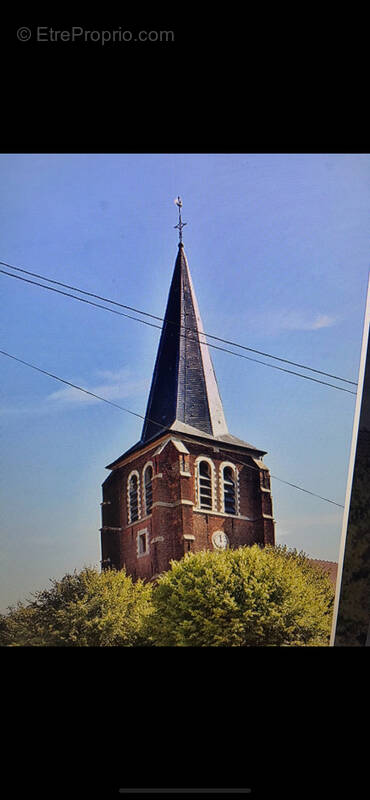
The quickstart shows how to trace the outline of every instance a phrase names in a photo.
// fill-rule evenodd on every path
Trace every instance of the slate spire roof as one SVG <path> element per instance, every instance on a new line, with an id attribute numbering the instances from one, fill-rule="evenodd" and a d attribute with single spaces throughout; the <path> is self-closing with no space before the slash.
<path id="1" fill-rule="evenodd" d="M 229 449 L 246 452 L 254 458 L 260 459 L 267 452 L 229 433 L 208 346 L 202 333 L 203 327 L 183 245 L 180 239 L 157 355 L 141 439 L 106 468 L 114 469 L 120 466 L 125 458 L 140 450 L 145 445 L 166 433 L 171 435 L 224 445 Z M 256 461 L 259 467 L 263 466 L 262 462 Z"/>
<path id="2" fill-rule="evenodd" d="M 171 284 L 146 413 L 141 440 L 143 444 L 161 431 L 156 422 L 161 423 L 163 429 L 176 428 L 179 423 L 214 437 L 228 435 L 228 430 L 209 350 L 204 337 L 199 335 L 203 327 L 186 257 L 182 241 L 180 241 Z"/>

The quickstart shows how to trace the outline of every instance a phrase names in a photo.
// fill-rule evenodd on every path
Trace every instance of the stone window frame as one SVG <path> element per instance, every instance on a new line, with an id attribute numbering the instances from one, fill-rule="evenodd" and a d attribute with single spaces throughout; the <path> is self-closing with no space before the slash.
<path id="1" fill-rule="evenodd" d="M 132 470 L 129 474 L 127 480 L 127 513 L 128 525 L 133 524 L 137 522 L 141 517 L 141 503 L 140 480 L 140 476 L 138 470 Z M 138 510 L 138 516 L 137 520 L 132 520 L 131 515 L 130 490 L 130 484 L 131 478 L 135 475 L 137 478 L 137 488 Z"/>
<path id="2" fill-rule="evenodd" d="M 268 469 L 260 469 L 260 486 L 263 490 L 264 491 L 272 493 L 271 492 L 271 484 L 270 475 Z"/>
<path id="3" fill-rule="evenodd" d="M 149 460 L 144 466 L 142 470 L 142 488 L 143 506 L 145 511 L 144 516 L 149 516 L 152 514 L 153 504 L 153 499 L 152 502 L 152 507 L 149 513 L 146 506 L 146 502 L 145 479 L 145 475 L 146 469 L 150 466 L 152 469 L 152 492 L 153 490 L 154 467 L 153 461 Z"/>
<path id="4" fill-rule="evenodd" d="M 181 452 L 179 456 L 179 472 L 181 476 L 191 477 L 190 466 L 189 460 L 190 461 L 189 453 L 185 453 Z"/>
<path id="5" fill-rule="evenodd" d="M 195 507 L 200 510 L 206 513 L 212 513 L 212 511 L 217 511 L 217 476 L 215 464 L 212 459 L 207 456 L 201 455 L 196 458 L 194 465 L 195 493 Z M 199 465 L 203 460 L 209 464 L 211 471 L 211 480 L 212 502 L 212 509 L 207 509 L 200 506 L 199 469 Z"/>
<path id="6" fill-rule="evenodd" d="M 150 551 L 149 544 L 149 533 L 148 528 L 144 528 L 139 530 L 136 535 L 136 546 L 137 558 L 140 558 L 148 555 Z M 140 552 L 139 545 L 140 538 L 145 535 L 145 543 L 146 547 L 144 552 Z"/>
<path id="7" fill-rule="evenodd" d="M 229 461 L 224 461 L 220 464 L 219 471 L 219 486 L 220 508 L 221 513 L 226 514 L 231 517 L 240 516 L 240 500 L 239 477 L 239 472 L 235 464 Z M 230 514 L 225 511 L 224 494 L 224 475 L 223 475 L 225 467 L 228 467 L 232 469 L 234 473 L 235 487 L 235 514 Z"/>

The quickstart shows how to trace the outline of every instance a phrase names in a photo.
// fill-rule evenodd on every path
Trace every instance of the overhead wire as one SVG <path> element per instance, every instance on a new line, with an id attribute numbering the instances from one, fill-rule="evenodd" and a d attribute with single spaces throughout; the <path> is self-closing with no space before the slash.
<path id="1" fill-rule="evenodd" d="M 163 326 L 157 325 L 125 313 L 77 296 L 61 290 L 8 272 L 4 270 L 0 269 L 0 273 L 29 284 L 35 285 L 41 288 L 69 297 L 78 301 L 101 309 L 117 315 L 132 319 L 148 326 L 162 330 Z M 251 357 L 208 342 L 203 342 L 199 339 L 200 343 L 229 354 L 290 374 L 297 376 L 310 381 L 336 389 L 340 391 L 356 395 L 356 393 L 348 389 L 307 375 L 272 364 Z M 184 326 L 179 327 L 183 329 L 194 332 L 198 335 L 208 336 L 207 334 L 199 332 L 194 329 L 184 328 Z M 188 338 L 187 333 L 183 334 L 179 333 L 180 337 L 184 338 Z M 342 379 L 338 380 L 344 380 L 349 383 L 355 383 Z M 73 291 L 79 291 L 77 288 Z"/>
<path id="2" fill-rule="evenodd" d="M 199 334 L 248 351 L 301 368 L 357 386 L 356 382 L 312 367 L 264 352 L 230 340 L 185 326 L 180 326 L 187 330 L 191 330 Z M 10 264 L 0 260 L 0 264 L 19 272 L 39 278 L 53 284 L 61 286 L 83 294 L 135 312 L 163 322 L 164 318 L 136 308 L 82 289 L 64 283 L 50 278 Z M 167 324 L 180 325 L 174 321 L 166 320 Z"/>
<path id="3" fill-rule="evenodd" d="M 13 355 L 4 350 L 0 350 L 0 354 L 5 356 L 53 379 L 80 391 L 119 409 L 149 422 L 163 429 L 163 423 L 160 423 L 148 417 L 128 409 L 74 383 L 60 377 L 27 361 Z M 315 493 L 297 485 L 289 482 L 271 474 L 271 478 L 275 479 L 292 487 L 307 493 L 322 500 L 343 508 L 344 506 L 336 502 Z M 244 464 L 248 468 L 258 471 L 257 468 Z"/>

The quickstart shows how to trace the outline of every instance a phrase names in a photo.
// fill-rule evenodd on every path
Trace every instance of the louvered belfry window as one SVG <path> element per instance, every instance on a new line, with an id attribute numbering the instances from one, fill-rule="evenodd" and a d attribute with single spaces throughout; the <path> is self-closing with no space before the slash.
<path id="1" fill-rule="evenodd" d="M 151 514 L 152 508 L 152 488 L 153 470 L 150 465 L 145 469 L 144 478 L 145 502 L 145 507 L 147 515 Z"/>
<path id="2" fill-rule="evenodd" d="M 138 507 L 139 503 L 138 492 L 138 478 L 135 474 L 131 476 L 129 484 L 129 522 L 133 522 L 138 520 Z"/>
<path id="3" fill-rule="evenodd" d="M 201 461 L 199 465 L 199 504 L 201 508 L 212 509 L 212 486 L 211 469 L 209 464 L 205 461 Z"/>
<path id="4" fill-rule="evenodd" d="M 230 467 L 225 467 L 223 471 L 224 502 L 224 507 L 225 513 L 232 514 L 236 514 L 236 502 L 235 481 L 234 470 Z"/>

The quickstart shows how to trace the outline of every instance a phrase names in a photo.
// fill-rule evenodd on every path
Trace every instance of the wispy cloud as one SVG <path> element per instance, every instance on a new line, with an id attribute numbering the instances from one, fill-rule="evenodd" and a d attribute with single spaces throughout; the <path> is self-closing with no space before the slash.
<path id="1" fill-rule="evenodd" d="M 83 388 L 110 401 L 117 401 L 137 396 L 147 389 L 147 381 L 134 379 L 129 369 L 123 368 L 115 371 L 111 370 L 95 370 L 96 379 L 92 381 L 83 377 L 77 377 L 70 381 Z M 98 404 L 101 400 L 72 387 L 67 386 L 50 393 L 39 403 L 32 405 L 4 408 L 0 409 L 1 415 L 41 415 L 55 411 L 69 408 L 87 406 Z"/>
<path id="2" fill-rule="evenodd" d="M 339 321 L 338 317 L 328 313 L 316 313 L 300 310 L 269 309 L 260 312 L 249 314 L 246 319 L 246 326 L 259 330 L 268 335 L 276 335 L 284 331 L 314 331 L 335 326 Z"/>
<path id="3" fill-rule="evenodd" d="M 105 377 L 107 380 L 90 384 L 86 381 L 80 380 L 75 383 L 95 394 L 102 396 L 106 399 L 111 400 L 116 400 L 130 397 L 141 391 L 146 386 L 146 382 L 132 379 L 129 369 L 123 369 L 116 371 L 101 371 L 98 373 L 99 377 Z M 91 396 L 72 387 L 67 387 L 55 391 L 47 396 L 46 402 L 50 404 L 58 404 L 58 409 L 62 406 L 66 406 L 86 404 L 97 404 L 99 400 Z"/>
<path id="4" fill-rule="evenodd" d="M 325 314 L 320 314 L 312 315 L 299 312 L 292 312 L 282 313 L 280 319 L 275 320 L 281 329 L 290 330 L 317 330 L 324 328 L 331 327 L 336 324 L 337 320 L 335 317 Z"/>

